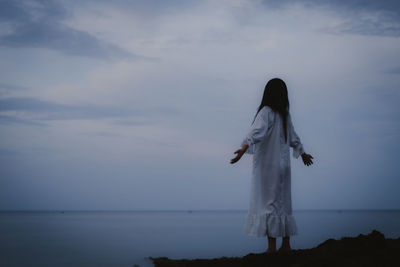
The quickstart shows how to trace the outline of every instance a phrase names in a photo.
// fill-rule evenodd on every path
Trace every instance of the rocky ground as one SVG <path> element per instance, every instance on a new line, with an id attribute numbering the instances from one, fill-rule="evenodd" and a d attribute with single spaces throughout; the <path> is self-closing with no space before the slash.
<path id="1" fill-rule="evenodd" d="M 233 257 L 231 258 L 225 257 L 210 259 L 195 259 L 191 260 L 183 259 L 174 260 L 163 257 L 157 258 L 150 257 L 156 267 L 171 266 L 249 266 L 277 267 L 325 266 L 400 266 L 400 238 L 396 239 L 385 239 L 383 234 L 374 229 L 369 235 L 360 235 L 356 237 L 344 237 L 339 240 L 329 239 L 314 248 L 294 250 L 287 254 L 274 254 L 266 255 L 265 253 L 255 254 L 251 253 L 243 257 Z"/>

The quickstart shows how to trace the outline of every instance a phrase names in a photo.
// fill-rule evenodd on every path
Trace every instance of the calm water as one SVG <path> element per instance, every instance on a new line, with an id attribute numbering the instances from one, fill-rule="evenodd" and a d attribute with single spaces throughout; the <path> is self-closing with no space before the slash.
<path id="1" fill-rule="evenodd" d="M 122 211 L 67 211 L 62 212 L 0 212 L 0 266 L 119 266 L 152 266 L 148 256 L 157 257 L 166 256 L 172 258 L 205 258 L 227 256 L 241 256 L 251 253 L 259 253 L 267 249 L 267 239 L 246 236 L 243 231 L 244 222 L 247 211 Z M 343 236 L 355 236 L 361 233 L 366 234 L 376 228 L 387 237 L 394 238 L 400 237 L 400 211 L 356 211 L 294 211 L 300 234 L 292 238 L 292 248 L 310 248 L 329 238 L 339 238 Z"/>

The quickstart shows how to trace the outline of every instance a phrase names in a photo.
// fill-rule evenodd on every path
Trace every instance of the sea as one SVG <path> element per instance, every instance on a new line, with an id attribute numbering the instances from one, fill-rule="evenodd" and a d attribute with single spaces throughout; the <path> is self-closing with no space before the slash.
<path id="1" fill-rule="evenodd" d="M 153 266 L 150 257 L 168 257 L 174 259 L 185 259 L 227 257 L 239 257 L 252 253 L 263 253 L 267 248 L 267 238 L 248 236 L 244 233 L 244 224 L 247 210 L 182 210 L 179 211 L 0 211 L 0 266 L 49 266 L 53 267 L 76 266 L 110 266 L 114 267 Z M 330 238 L 339 239 L 345 236 L 353 236 L 370 233 L 374 229 L 379 231 L 389 238 L 400 238 L 400 210 L 295 210 L 294 215 L 296 219 L 299 233 L 291 238 L 292 249 L 302 249 L 311 248 Z M 280 245 L 280 238 L 276 244 Z"/>

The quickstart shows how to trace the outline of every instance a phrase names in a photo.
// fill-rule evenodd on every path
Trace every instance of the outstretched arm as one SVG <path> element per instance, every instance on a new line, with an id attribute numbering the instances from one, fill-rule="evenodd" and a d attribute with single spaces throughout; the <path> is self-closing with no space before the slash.
<path id="1" fill-rule="evenodd" d="M 313 164 L 312 159 L 314 158 L 309 154 L 305 153 L 304 149 L 299 137 L 298 136 L 294 129 L 290 114 L 288 115 L 289 129 L 289 138 L 290 136 L 289 144 L 293 149 L 293 157 L 298 158 L 300 154 L 301 155 L 304 165 L 305 165 L 309 166 Z"/>
<path id="2" fill-rule="evenodd" d="M 239 161 L 242 156 L 251 145 L 254 149 L 254 145 L 262 140 L 266 134 L 268 129 L 268 109 L 264 108 L 258 112 L 258 113 L 248 133 L 244 139 L 241 145 L 242 145 L 241 149 L 237 150 L 233 153 L 238 155 L 234 158 L 230 160 L 232 164 L 238 161 Z"/>

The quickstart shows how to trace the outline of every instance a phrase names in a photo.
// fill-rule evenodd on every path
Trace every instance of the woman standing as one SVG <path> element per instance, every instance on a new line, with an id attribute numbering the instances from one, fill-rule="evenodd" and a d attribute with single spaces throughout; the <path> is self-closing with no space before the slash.
<path id="1" fill-rule="evenodd" d="M 253 154 L 253 164 L 249 210 L 246 218 L 245 231 L 248 235 L 268 237 L 268 253 L 276 252 L 276 237 L 282 237 L 282 245 L 279 252 L 290 252 L 290 236 L 298 233 L 295 219 L 292 214 L 291 193 L 290 147 L 293 147 L 293 157 L 298 158 L 300 154 L 304 163 L 307 167 L 312 164 L 312 156 L 306 153 L 300 140 L 294 129 L 289 111 L 289 105 L 287 87 L 283 80 L 275 77 L 266 84 L 262 100 L 248 134 L 243 140 L 241 149 L 235 151 L 236 157 L 230 160 L 232 164 L 238 161 L 244 153 Z"/>

